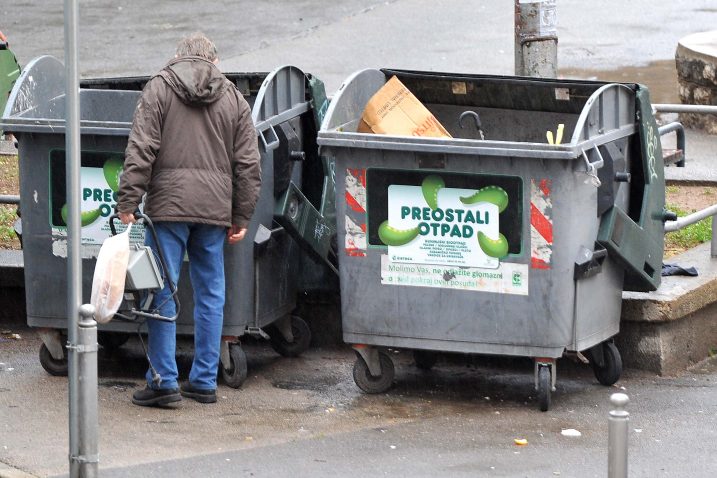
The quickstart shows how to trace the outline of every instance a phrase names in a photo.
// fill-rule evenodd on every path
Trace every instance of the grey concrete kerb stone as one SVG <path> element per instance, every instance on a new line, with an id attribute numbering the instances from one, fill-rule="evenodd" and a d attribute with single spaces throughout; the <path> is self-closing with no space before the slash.
<path id="1" fill-rule="evenodd" d="M 623 292 L 621 331 L 616 340 L 626 365 L 665 375 L 678 373 L 707 358 L 717 346 L 717 259 L 710 258 L 710 244 L 706 243 L 665 261 L 686 267 L 695 266 L 700 274 L 696 277 L 676 276 L 663 277 L 661 286 L 657 291 L 648 293 Z"/>
<path id="2" fill-rule="evenodd" d="M 13 142 L 8 141 L 0 139 L 0 155 L 15 156 L 18 152 Z"/>
<path id="3" fill-rule="evenodd" d="M 717 30 L 692 34 L 680 40 L 676 51 L 676 65 L 678 77 L 680 101 L 685 104 L 708 105 L 717 105 Z M 693 127 L 703 129 L 711 134 L 717 134 L 717 115 L 681 114 L 680 121 L 687 127 Z"/>
<path id="4" fill-rule="evenodd" d="M 0 462 L 0 478 L 36 478 L 36 475 L 32 475 L 23 471 Z"/>

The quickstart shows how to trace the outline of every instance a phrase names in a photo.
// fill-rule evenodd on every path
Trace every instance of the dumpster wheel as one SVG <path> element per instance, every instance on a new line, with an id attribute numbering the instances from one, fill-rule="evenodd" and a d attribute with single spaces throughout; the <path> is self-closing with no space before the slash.
<path id="1" fill-rule="evenodd" d="M 98 344 L 109 351 L 113 351 L 118 349 L 128 341 L 130 337 L 130 335 L 126 333 L 98 332 L 97 339 Z"/>
<path id="2" fill-rule="evenodd" d="M 54 376 L 68 376 L 68 363 L 66 346 L 62 345 L 63 358 L 60 360 L 55 359 L 51 354 L 47 346 L 43 343 L 40 348 L 39 353 L 39 359 L 42 366 L 48 373 Z"/>
<path id="3" fill-rule="evenodd" d="M 220 363 L 222 377 L 226 385 L 227 385 L 233 388 L 239 388 L 247 378 L 248 372 L 247 360 L 245 352 L 239 344 L 229 344 L 229 364 Z"/>
<path id="4" fill-rule="evenodd" d="M 290 324 L 292 337 L 292 341 L 288 341 L 281 332 L 278 327 L 274 326 L 270 328 L 270 343 L 272 347 L 276 352 L 285 357 L 295 357 L 306 351 L 309 347 L 311 340 L 311 330 L 305 320 L 293 314 L 290 318 Z"/>
<path id="5" fill-rule="evenodd" d="M 379 351 L 378 353 L 380 368 L 380 375 L 374 376 L 370 373 L 369 368 L 364 358 L 359 355 L 358 356 L 353 368 L 353 377 L 356 384 L 362 391 L 371 394 L 375 394 L 382 393 L 388 390 L 392 385 L 395 373 L 393 361 L 385 351 Z"/>
<path id="6" fill-rule="evenodd" d="M 591 359 L 591 363 L 595 377 L 603 385 L 610 386 L 616 383 L 620 378 L 622 371 L 622 360 L 619 351 L 613 342 L 605 342 L 601 344 L 603 359 L 601 365 L 598 360 Z"/>
<path id="7" fill-rule="evenodd" d="M 437 353 L 429 351 L 421 350 L 413 350 L 413 356 L 416 367 L 421 370 L 428 371 L 436 364 L 438 357 Z"/>
<path id="8" fill-rule="evenodd" d="M 538 369 L 538 401 L 540 410 L 544 412 L 549 410 L 551 403 L 552 380 L 551 373 L 551 367 L 548 365 L 540 365 Z"/>

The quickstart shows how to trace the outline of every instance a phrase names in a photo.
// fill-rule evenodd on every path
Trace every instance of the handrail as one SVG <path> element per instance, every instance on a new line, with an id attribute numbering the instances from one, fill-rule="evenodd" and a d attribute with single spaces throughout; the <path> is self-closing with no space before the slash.
<path id="1" fill-rule="evenodd" d="M 664 228 L 665 233 L 679 230 L 685 227 L 703 220 L 711 216 L 713 218 L 711 227 L 712 231 L 711 248 L 711 257 L 717 257 L 717 203 L 713 205 L 696 212 L 673 221 L 666 221 Z M 696 114 L 717 114 L 717 106 L 703 105 L 675 104 L 652 104 L 653 112 L 695 113 Z M 674 125 L 680 123 L 671 123 L 658 129 L 661 136 L 664 130 L 677 131 L 678 137 L 678 149 L 680 140 L 680 130 Z M 684 142 L 684 129 L 681 132 Z"/>
<path id="2" fill-rule="evenodd" d="M 658 132 L 661 137 L 671 132 L 676 132 L 676 148 L 682 152 L 682 159 L 675 164 L 679 167 L 684 167 L 686 154 L 685 149 L 686 146 L 684 126 L 678 122 L 672 122 L 661 126 L 658 128 Z"/>
<path id="3" fill-rule="evenodd" d="M 711 257 L 717 257 L 717 204 L 713 204 L 713 205 L 691 214 L 680 218 L 674 221 L 669 221 L 665 223 L 664 229 L 665 233 L 679 230 L 703 220 L 711 216 L 713 218 L 712 222 Z"/>
<path id="4" fill-rule="evenodd" d="M 708 114 L 717 114 L 717 106 L 705 105 L 677 104 L 652 104 L 652 108 L 655 113 L 659 112 L 666 113 L 670 112 L 673 113 L 685 113 Z"/>
<path id="5" fill-rule="evenodd" d="M 716 214 L 717 214 L 717 204 L 713 205 L 684 217 L 678 219 L 665 224 L 665 232 L 673 232 L 698 222 Z"/>

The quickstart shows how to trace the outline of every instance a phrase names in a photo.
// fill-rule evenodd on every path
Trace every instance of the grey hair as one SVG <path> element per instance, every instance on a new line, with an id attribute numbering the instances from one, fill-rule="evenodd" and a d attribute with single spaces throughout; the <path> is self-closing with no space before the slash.
<path id="1" fill-rule="evenodd" d="M 217 49 L 214 43 L 207 37 L 203 34 L 198 32 L 185 37 L 177 44 L 176 57 L 195 56 L 203 58 L 209 61 L 213 61 L 217 59 Z"/>

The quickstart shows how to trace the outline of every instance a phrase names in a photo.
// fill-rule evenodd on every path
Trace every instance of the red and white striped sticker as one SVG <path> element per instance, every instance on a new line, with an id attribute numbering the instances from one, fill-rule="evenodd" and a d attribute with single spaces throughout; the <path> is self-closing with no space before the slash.
<path id="1" fill-rule="evenodd" d="M 535 269 L 550 269 L 553 243 L 553 229 L 551 193 L 552 181 L 547 179 L 531 179 L 531 267 Z"/>
<path id="2" fill-rule="evenodd" d="M 366 169 L 346 169 L 345 188 L 346 214 L 345 219 L 345 253 L 349 256 L 365 257 L 367 248 L 366 231 Z"/>

